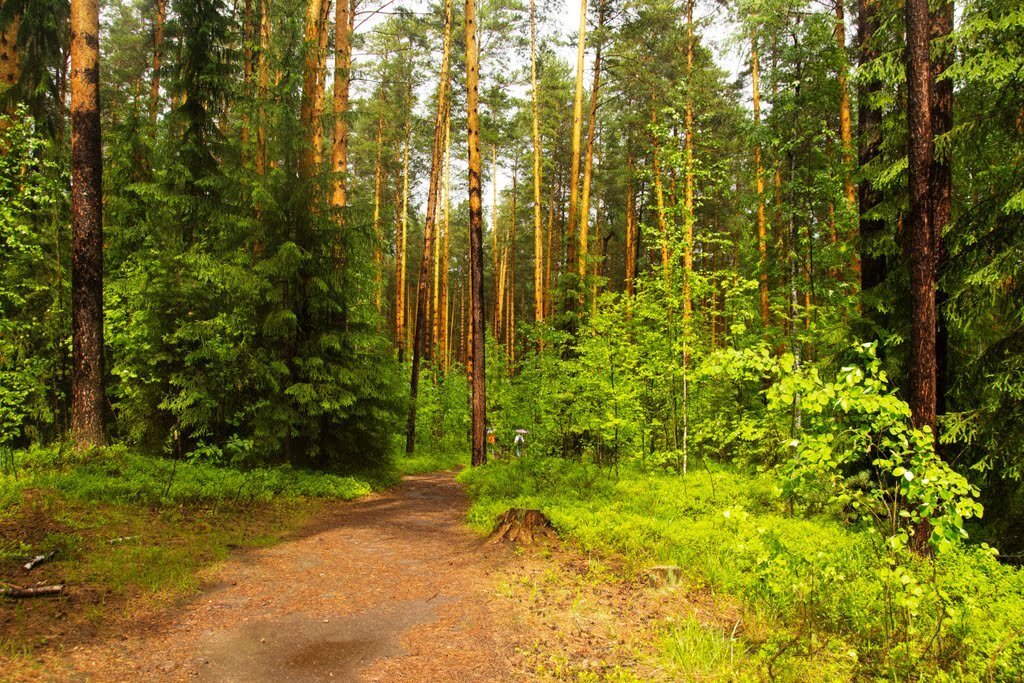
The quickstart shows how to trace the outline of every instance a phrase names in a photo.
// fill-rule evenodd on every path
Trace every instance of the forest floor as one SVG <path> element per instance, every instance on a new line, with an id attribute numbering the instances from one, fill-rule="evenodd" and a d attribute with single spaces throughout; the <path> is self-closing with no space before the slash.
<path id="1" fill-rule="evenodd" d="M 615 569 L 553 543 L 525 551 L 489 542 L 464 525 L 468 500 L 451 472 L 408 477 L 400 486 L 350 502 L 328 503 L 301 531 L 274 546 L 238 551 L 228 560 L 203 570 L 200 591 L 184 601 L 131 619 L 100 637 L 47 648 L 22 667 L 4 668 L 17 679 L 94 680 L 329 681 L 480 681 L 615 678 L 621 680 L 666 678 L 655 664 L 658 636 L 670 614 L 703 609 L 699 594 L 622 579 Z"/>

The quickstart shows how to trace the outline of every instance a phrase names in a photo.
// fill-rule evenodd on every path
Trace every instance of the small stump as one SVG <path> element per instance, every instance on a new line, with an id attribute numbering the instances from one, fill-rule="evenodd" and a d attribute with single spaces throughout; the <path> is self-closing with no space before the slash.
<path id="1" fill-rule="evenodd" d="M 519 545 L 530 545 L 541 539 L 551 539 L 555 537 L 554 530 L 549 519 L 541 512 L 535 509 L 513 508 L 498 516 L 496 528 L 492 535 L 491 543 L 515 543 Z"/>
<path id="2" fill-rule="evenodd" d="M 682 572 L 681 567 L 674 565 L 659 565 L 649 568 L 647 571 L 652 585 L 660 587 L 672 587 L 676 586 L 681 582 L 682 576 Z"/>

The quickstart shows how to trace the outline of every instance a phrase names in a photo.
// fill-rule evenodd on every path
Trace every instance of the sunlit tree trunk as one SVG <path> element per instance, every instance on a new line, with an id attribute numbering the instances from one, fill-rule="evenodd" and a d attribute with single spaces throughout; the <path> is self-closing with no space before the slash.
<path id="1" fill-rule="evenodd" d="M 332 197 L 332 206 L 339 209 L 347 205 L 347 165 L 349 124 L 348 120 L 351 71 L 351 44 L 354 14 L 354 0 L 336 0 L 335 29 L 335 63 L 333 89 L 334 121 L 334 133 L 332 151 L 333 188 Z"/>
<path id="2" fill-rule="evenodd" d="M 73 0 L 71 4 L 71 146 L 72 270 L 72 397 L 71 429 L 76 448 L 81 450 L 104 444 L 103 413 L 104 392 L 103 361 L 104 335 L 103 306 L 102 156 L 100 112 L 100 92 L 99 9 L 97 0 Z"/>
<path id="3" fill-rule="evenodd" d="M 378 116 L 376 134 L 376 154 L 374 180 L 373 232 L 375 239 L 374 255 L 376 270 L 375 305 L 379 314 L 382 310 L 383 284 L 383 256 L 381 246 L 383 239 L 380 223 L 381 197 L 383 174 L 383 166 L 382 162 L 384 121 L 383 110 L 383 101 L 381 101 Z M 383 100 L 384 89 L 380 88 L 381 100 Z"/>
<path id="4" fill-rule="evenodd" d="M 581 293 L 581 300 L 584 298 L 588 252 L 589 210 L 592 172 L 597 124 L 596 118 L 599 94 L 602 42 L 599 40 L 596 46 L 595 57 L 593 67 L 593 76 L 588 115 L 588 126 L 580 208 L 578 271 L 580 279 Z M 598 32 L 603 28 L 604 16 L 604 2 L 599 0 L 598 9 Z"/>
<path id="5" fill-rule="evenodd" d="M 508 296 L 506 343 L 510 374 L 513 370 L 515 359 L 515 279 L 516 245 L 515 241 L 517 214 L 517 198 L 518 164 L 513 167 L 511 211 L 509 227 L 508 245 L 506 250 L 507 268 L 507 298 Z"/>
<path id="6" fill-rule="evenodd" d="M 323 17 L 325 0 L 307 0 L 305 20 L 305 55 L 303 88 L 300 109 L 300 120 L 304 130 L 308 132 L 309 137 L 300 157 L 300 174 L 302 178 L 309 178 L 313 176 L 320 161 L 322 141 L 322 126 L 323 86 L 320 51 Z"/>
<path id="7" fill-rule="evenodd" d="M 685 103 L 685 148 L 684 152 L 685 176 L 684 202 L 685 214 L 684 219 L 685 229 L 683 298 L 684 308 L 684 320 L 689 320 L 692 310 L 692 300 L 691 285 L 693 270 L 694 232 L 694 147 L 693 104 L 691 91 L 694 48 L 693 15 L 693 0 L 687 3 L 687 46 L 686 69 L 688 85 Z"/>
<path id="8" fill-rule="evenodd" d="M 449 313 L 450 235 L 450 172 L 451 127 L 450 117 L 451 97 L 446 108 L 444 177 L 443 200 L 443 235 L 440 305 L 442 314 L 440 347 L 441 351 L 441 368 L 443 373 L 447 372 L 450 347 Z"/>
<path id="9" fill-rule="evenodd" d="M 549 183 L 547 234 L 547 244 L 543 291 L 544 291 L 544 307 L 545 317 L 549 317 L 553 314 L 551 291 L 553 265 L 557 257 L 555 250 L 555 205 L 556 201 L 555 192 L 555 181 L 553 177 Z"/>
<path id="10" fill-rule="evenodd" d="M 567 270 L 571 269 L 577 255 L 576 241 L 580 194 L 579 189 L 580 160 L 582 129 L 583 78 L 586 32 L 586 18 L 587 0 L 580 0 L 580 20 L 578 32 L 576 73 L 573 116 L 570 181 L 570 191 L 568 215 L 568 241 L 569 249 Z M 582 277 L 578 287 L 583 288 Z M 573 298 L 568 296 L 567 301 Z"/>
<path id="11" fill-rule="evenodd" d="M 935 237 L 931 230 L 930 178 L 933 158 L 933 140 L 931 114 L 931 67 L 929 49 L 931 26 L 927 0 L 905 0 L 906 47 L 905 51 L 907 90 L 909 209 L 908 214 L 911 276 L 910 399 L 913 421 L 916 426 L 935 428 L 936 412 L 936 326 L 935 303 Z"/>
<path id="12" fill-rule="evenodd" d="M 499 278 L 499 264 L 501 252 L 499 246 L 498 203 L 497 168 L 497 149 L 495 145 L 492 149 L 492 249 L 494 290 L 493 331 L 494 336 L 497 340 L 499 333 L 499 329 L 502 323 L 501 316 L 501 306 L 499 302 L 503 302 L 500 295 L 504 277 Z"/>
<path id="13" fill-rule="evenodd" d="M 437 92 L 437 108 L 435 120 L 426 212 L 424 230 L 424 241 L 417 286 L 417 301 L 410 386 L 410 404 L 407 428 L 406 453 L 414 453 L 420 364 L 427 347 L 427 317 L 429 313 L 428 289 L 432 274 L 436 283 L 434 263 L 437 253 L 435 248 L 441 176 L 444 155 L 446 120 L 446 109 L 448 105 L 449 65 L 451 29 L 451 0 L 446 0 L 445 30 L 442 49 L 442 57 Z"/>
<path id="14" fill-rule="evenodd" d="M 533 173 L 534 259 L 534 308 L 535 322 L 539 324 L 544 320 L 544 253 L 542 221 L 541 215 L 542 151 L 539 127 L 539 95 L 537 78 L 536 31 L 536 13 L 535 0 L 530 0 L 530 40 L 532 100 Z"/>
<path id="15" fill-rule="evenodd" d="M 164 27 L 166 19 L 166 0 L 156 0 L 156 14 L 154 23 L 152 69 L 150 92 L 149 113 L 150 123 L 156 125 L 159 107 L 161 64 L 164 39 Z M 247 83 L 248 81 L 248 70 L 251 70 L 251 50 L 247 42 L 246 49 Z M 249 20 L 250 2 L 246 1 L 246 22 L 247 30 L 251 30 Z"/>
<path id="16" fill-rule="evenodd" d="M 766 327 L 769 323 L 767 232 L 765 216 L 764 193 L 764 187 L 761 144 L 759 140 L 755 142 L 755 162 L 757 205 L 757 231 L 759 258 L 758 269 L 761 319 Z M 753 108 L 755 128 L 755 134 L 759 134 L 760 122 L 759 62 L 757 44 L 757 35 L 756 31 L 752 34 L 751 43 L 751 65 Z"/>
<path id="17" fill-rule="evenodd" d="M 399 238 L 396 247 L 396 302 L 395 306 L 396 322 L 396 342 L 398 346 L 398 358 L 400 363 L 404 361 L 406 342 L 405 334 L 406 322 L 407 239 L 408 227 L 409 173 L 409 166 L 411 135 L 411 115 L 412 85 L 411 80 L 408 85 L 405 127 L 405 141 L 403 158 L 401 214 Z"/>
<path id="18" fill-rule="evenodd" d="M 848 82 L 848 64 L 846 56 L 846 41 L 844 7 L 843 0 L 835 0 L 836 24 L 834 34 L 837 46 L 841 54 L 837 76 L 840 97 L 839 106 L 840 134 L 844 168 L 844 192 L 848 207 L 852 211 L 856 211 L 856 189 L 852 178 L 853 156 L 854 149 L 852 139 L 851 109 Z"/>
<path id="19" fill-rule="evenodd" d="M 468 165 L 470 223 L 469 230 L 471 305 L 471 351 L 470 356 L 472 365 L 471 386 L 472 419 L 471 424 L 471 463 L 476 466 L 486 463 L 485 427 L 486 411 L 484 348 L 483 272 L 483 248 L 481 186 L 481 165 L 479 141 L 478 89 L 479 79 L 479 67 L 476 34 L 476 13 L 475 0 L 466 0 L 465 17 Z"/>

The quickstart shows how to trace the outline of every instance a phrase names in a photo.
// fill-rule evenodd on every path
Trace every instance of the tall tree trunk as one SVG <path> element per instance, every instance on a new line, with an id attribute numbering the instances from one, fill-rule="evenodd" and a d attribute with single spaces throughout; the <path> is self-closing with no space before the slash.
<path id="1" fill-rule="evenodd" d="M 886 264 L 884 256 L 876 255 L 874 241 L 884 230 L 885 224 L 883 219 L 871 215 L 882 200 L 881 194 L 868 178 L 862 178 L 858 188 L 859 212 L 859 231 L 862 292 L 870 290 L 881 283 L 886 278 Z M 878 155 L 881 143 L 881 112 L 875 105 L 873 101 L 880 88 L 878 80 L 862 78 L 858 80 L 858 128 L 860 143 L 857 165 L 862 169 L 872 164 Z M 879 56 L 879 51 L 875 44 L 875 34 L 879 27 L 879 0 L 858 0 L 858 63 L 863 68 Z"/>
<path id="2" fill-rule="evenodd" d="M 931 225 L 936 279 L 940 278 L 945 268 L 948 257 L 943 238 L 943 233 L 951 218 L 952 176 L 952 157 L 947 143 L 935 150 L 930 171 L 931 197 Z M 933 135 L 936 139 L 952 130 L 953 86 L 952 80 L 940 78 L 951 62 L 948 52 L 944 51 L 932 64 L 931 121 Z M 944 313 L 948 295 L 941 287 L 936 286 L 936 409 L 938 416 L 946 413 L 946 398 L 948 379 L 948 329 Z M 933 41 L 945 39 L 952 32 L 954 8 L 952 0 L 945 0 L 931 18 L 931 37 Z"/>
<path id="3" fill-rule="evenodd" d="M 837 77 L 840 98 L 839 103 L 840 138 L 844 168 L 844 192 L 848 207 L 851 212 L 855 211 L 857 199 L 855 186 L 852 177 L 854 149 L 852 139 L 851 110 L 848 82 L 848 64 L 846 52 L 845 14 L 843 0 L 835 0 L 836 24 L 834 34 L 837 47 L 841 53 Z"/>
<path id="4" fill-rule="evenodd" d="M 269 57 L 271 31 L 270 18 L 270 0 L 260 0 L 259 48 L 257 57 L 258 111 L 257 134 L 256 165 L 257 174 L 261 176 L 265 175 L 267 167 L 267 117 L 265 104 L 269 97 L 270 80 Z"/>
<path id="5" fill-rule="evenodd" d="M 406 296 L 407 262 L 408 211 L 409 189 L 409 163 L 411 139 L 411 123 L 412 83 L 410 79 L 408 86 L 406 102 L 405 139 L 403 158 L 403 174 L 400 231 L 400 239 L 396 247 L 396 342 L 398 346 L 398 359 L 400 363 L 404 362 L 404 356 L 406 348 Z"/>
<path id="6" fill-rule="evenodd" d="M 451 99 L 450 96 L 446 110 L 444 178 L 443 197 L 443 242 L 441 262 L 441 299 L 440 304 L 442 313 L 440 346 L 442 355 L 441 368 L 443 373 L 447 373 L 450 343 L 449 316 L 450 231 L 450 179 L 451 165 L 450 160 L 451 138 L 451 118 L 450 113 Z"/>
<path id="7" fill-rule="evenodd" d="M 557 259 L 555 251 L 555 207 L 556 201 L 555 190 L 556 182 L 552 177 L 549 182 L 547 242 L 547 256 L 544 277 L 544 309 L 546 318 L 553 315 L 551 291 L 553 265 Z"/>
<path id="8" fill-rule="evenodd" d="M 596 47 L 593 68 L 593 76 L 588 115 L 588 125 L 582 187 L 580 211 L 578 269 L 581 287 L 580 294 L 581 302 L 585 299 L 588 249 L 589 210 L 595 142 L 597 126 L 597 113 L 600 79 L 602 41 L 598 40 Z M 598 32 L 603 28 L 604 18 L 604 0 L 598 0 Z"/>
<path id="9" fill-rule="evenodd" d="M 768 277 L 767 231 L 765 218 L 764 187 L 761 144 L 759 140 L 755 143 L 755 162 L 757 205 L 757 231 L 759 258 L 758 269 L 761 319 L 764 325 L 768 326 L 770 321 L 769 312 Z M 755 128 L 755 134 L 759 134 L 760 126 L 760 117 L 759 64 L 757 44 L 757 31 L 752 34 L 751 43 L 751 65 L 753 108 Z"/>
<path id="10" fill-rule="evenodd" d="M 252 0 L 245 0 L 243 15 L 243 96 L 247 104 L 252 99 L 252 82 L 254 50 L 253 45 L 256 29 L 254 25 Z M 241 126 L 241 159 L 243 167 L 249 164 L 250 145 L 250 130 L 249 109 L 247 105 L 243 110 Z M 155 125 L 155 119 L 153 106 L 155 98 L 151 94 L 151 120 Z M 158 61 L 155 48 L 154 53 L 154 62 Z"/>
<path id="11" fill-rule="evenodd" d="M 305 179 L 314 176 L 321 156 L 322 130 L 322 105 L 323 99 L 320 50 L 322 29 L 321 24 L 325 2 L 330 0 L 307 0 L 305 20 L 304 65 L 304 77 L 300 111 L 300 119 L 303 129 L 308 132 L 309 137 L 300 157 L 300 176 Z"/>
<path id="12" fill-rule="evenodd" d="M 934 236 L 931 227 L 930 180 L 933 156 L 933 142 L 931 112 L 931 69 L 929 47 L 931 27 L 927 0 L 905 0 L 906 48 L 905 52 L 908 104 L 909 235 L 911 282 L 911 321 L 910 402 L 914 424 L 918 427 L 935 427 L 936 411 L 936 341 Z"/>
<path id="13" fill-rule="evenodd" d="M 384 89 L 380 88 L 381 99 L 376 132 L 376 154 L 374 180 L 373 232 L 375 240 L 374 254 L 376 271 L 375 302 L 378 313 L 382 312 L 383 282 L 383 257 L 381 246 L 383 239 L 380 223 L 381 195 L 383 174 L 382 156 L 383 148 L 383 101 Z"/>
<path id="14" fill-rule="evenodd" d="M 103 297 L 102 163 L 99 87 L 100 82 L 99 11 L 97 0 L 74 0 L 71 4 L 71 94 L 72 152 L 71 161 L 72 183 L 71 192 L 72 214 L 72 337 L 73 347 L 71 431 L 77 449 L 104 445 L 103 413 L 104 385 L 103 351 L 104 343 Z"/>
<path id="15" fill-rule="evenodd" d="M 658 135 L 657 130 L 652 130 L 652 173 L 654 178 L 656 203 L 659 231 L 661 238 L 662 267 L 666 285 L 670 282 L 672 269 L 667 223 L 665 215 L 666 210 L 660 162 Z M 652 100 L 652 126 L 657 126 L 657 117 L 653 97 Z"/>
<path id="16" fill-rule="evenodd" d="M 539 127 L 539 95 L 537 79 L 536 34 L 536 13 L 535 0 L 530 0 L 530 41 L 532 100 L 533 171 L 534 261 L 534 307 L 535 323 L 540 324 L 544 318 L 544 252 L 541 210 L 542 164 L 541 160 L 542 151 Z"/>
<path id="17" fill-rule="evenodd" d="M 569 250 L 567 270 L 571 269 L 571 264 L 576 258 L 576 245 L 577 223 L 579 216 L 579 181 L 582 126 L 583 78 L 586 32 L 586 18 L 587 0 L 580 0 L 580 20 L 578 34 L 576 74 L 574 99 L 569 203 L 568 216 L 568 246 Z M 570 306 L 573 297 L 569 296 L 566 300 Z M 582 276 L 579 285 L 582 294 Z"/>
<path id="18" fill-rule="evenodd" d="M 691 283 L 693 271 L 694 231 L 694 145 L 693 106 L 691 90 L 694 49 L 693 16 L 693 0 L 687 2 L 687 52 L 686 71 L 688 84 L 685 105 L 685 191 L 684 201 L 685 213 L 684 280 L 683 284 L 684 320 L 689 321 L 692 310 L 692 302 Z"/>
<path id="19" fill-rule="evenodd" d="M 355 0 L 336 0 L 335 31 L 335 64 L 333 88 L 334 122 L 334 132 L 332 154 L 333 188 L 332 197 L 332 206 L 337 209 L 345 208 L 347 201 L 347 166 L 349 123 L 348 119 L 351 70 L 351 45 Z"/>
<path id="20" fill-rule="evenodd" d="M 471 464 L 476 466 L 486 463 L 485 427 L 486 411 L 484 347 L 482 203 L 481 198 L 481 165 L 479 139 L 478 95 L 479 73 L 478 51 L 476 35 L 476 11 L 475 0 L 466 0 L 465 11 L 468 164 L 469 206 L 469 237 L 470 261 L 469 265 L 471 296 L 471 351 L 470 356 L 472 365 L 471 388 L 472 415 L 471 428 Z"/>
<path id="21" fill-rule="evenodd" d="M 518 164 L 513 165 L 513 177 L 508 246 L 506 252 L 506 257 L 508 261 L 507 272 L 507 291 L 508 301 L 507 314 L 508 318 L 506 336 L 507 355 L 509 360 L 510 375 L 514 369 L 515 355 L 515 267 L 516 245 L 515 241 L 517 214 L 517 198 Z"/>
<path id="22" fill-rule="evenodd" d="M 626 235 L 625 258 L 625 287 L 627 295 L 631 297 L 635 294 L 637 238 L 637 228 L 636 201 L 634 184 L 634 160 L 632 154 L 628 152 L 627 159 L 626 196 Z"/>
<path id="23" fill-rule="evenodd" d="M 154 22 L 152 69 L 150 93 L 149 112 L 150 123 L 155 126 L 159 107 L 160 85 L 160 75 L 163 45 L 164 41 L 164 26 L 166 19 L 166 0 L 156 0 L 156 14 Z M 251 50 L 247 40 L 246 51 L 247 56 L 246 65 L 252 64 L 250 58 Z M 249 26 L 248 21 L 249 2 L 246 3 L 247 19 L 247 27 Z"/>
<path id="24" fill-rule="evenodd" d="M 406 454 L 414 453 L 420 364 L 426 350 L 427 318 L 429 310 L 428 287 L 432 275 L 435 252 L 435 231 L 438 213 L 438 202 L 445 141 L 446 110 L 448 102 L 450 41 L 451 35 L 451 0 L 446 0 L 445 29 L 437 95 L 437 103 L 429 181 L 427 209 L 425 219 L 423 252 L 420 265 L 417 288 L 417 302 L 410 386 L 410 403 L 407 427 Z"/>
<path id="25" fill-rule="evenodd" d="M 493 289 L 495 298 L 493 312 L 493 336 L 497 339 L 499 335 L 499 329 L 502 323 L 499 301 L 502 301 L 500 296 L 499 271 L 499 264 L 501 252 L 499 246 L 498 204 L 497 167 L 497 147 L 493 145 L 492 150 L 492 251 L 494 284 Z M 500 282 L 504 282 L 502 277 Z"/>

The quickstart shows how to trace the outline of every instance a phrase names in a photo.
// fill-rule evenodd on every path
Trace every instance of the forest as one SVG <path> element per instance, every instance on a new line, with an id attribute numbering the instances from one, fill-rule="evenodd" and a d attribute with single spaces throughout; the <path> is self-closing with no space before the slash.
<path id="1" fill-rule="evenodd" d="M 228 680 L 239 660 L 252 680 L 475 680 L 1021 680 L 1024 675 L 1024 234 L 1024 6 L 1013 0 L 281 0 L 0 0 L 0 680 Z M 196 615 L 235 590 L 247 616 Z M 376 645 L 358 658 L 347 644 L 365 636 Z M 283 582 L 295 589 L 290 606 L 275 606 Z M 403 561 L 421 568 L 407 585 Z M 230 619 L 265 625 L 249 632 Z"/>

